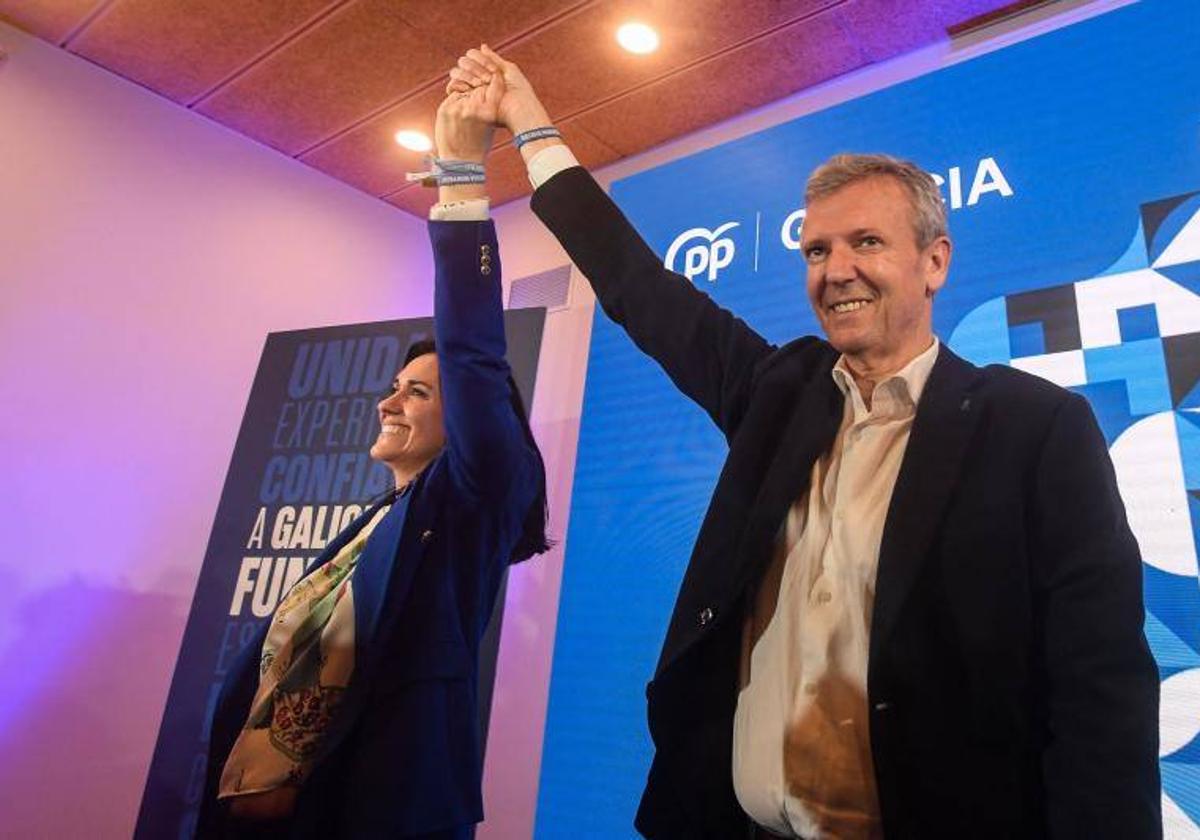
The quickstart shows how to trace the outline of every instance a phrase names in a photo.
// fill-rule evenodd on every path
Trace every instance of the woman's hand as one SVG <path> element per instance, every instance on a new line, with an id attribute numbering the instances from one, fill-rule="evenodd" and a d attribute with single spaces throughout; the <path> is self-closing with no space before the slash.
<path id="1" fill-rule="evenodd" d="M 469 49 L 458 61 L 457 66 L 449 71 L 448 93 L 461 93 L 477 90 L 498 76 L 502 78 L 504 85 L 503 94 L 497 103 L 496 118 L 498 123 L 508 128 L 514 135 L 535 128 L 551 125 L 550 119 L 528 80 L 516 64 L 502 58 L 485 44 L 478 49 Z"/>
<path id="2" fill-rule="evenodd" d="M 459 160 L 483 163 L 491 146 L 494 131 L 499 115 L 499 108 L 506 91 L 504 77 L 497 73 L 484 80 L 477 86 L 464 90 L 447 88 L 448 95 L 438 108 L 435 124 L 435 145 L 437 156 L 445 160 Z"/>

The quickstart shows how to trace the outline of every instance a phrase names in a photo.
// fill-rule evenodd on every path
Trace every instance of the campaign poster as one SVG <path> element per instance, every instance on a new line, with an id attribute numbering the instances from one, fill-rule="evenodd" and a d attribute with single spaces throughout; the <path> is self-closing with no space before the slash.
<path id="1" fill-rule="evenodd" d="M 431 317 L 269 333 L 250 393 L 206 551 L 142 799 L 135 836 L 149 840 L 192 837 L 204 784 L 208 738 L 206 727 L 229 664 L 327 544 L 376 497 L 393 486 L 390 469 L 371 460 L 367 452 L 380 430 L 375 404 L 388 391 L 411 343 L 434 335 Z M 543 308 L 506 310 L 507 357 L 526 406 L 531 407 L 545 315 Z M 485 735 L 504 600 L 503 589 L 481 648 L 480 717 Z"/>

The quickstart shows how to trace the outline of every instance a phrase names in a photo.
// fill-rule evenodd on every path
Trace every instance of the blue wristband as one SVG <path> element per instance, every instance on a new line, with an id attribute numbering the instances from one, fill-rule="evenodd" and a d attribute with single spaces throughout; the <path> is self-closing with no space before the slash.
<path id="1" fill-rule="evenodd" d="M 430 187 L 435 186 L 467 184 L 486 184 L 484 164 L 472 161 L 444 160 L 432 156 L 425 159 L 430 170 L 424 172 L 406 173 L 406 181 L 418 181 L 424 186 Z"/>
<path id="2" fill-rule="evenodd" d="M 436 174 L 435 179 L 438 186 L 469 184 L 483 184 L 487 182 L 484 173 L 453 173 L 444 171 Z"/>
<path id="3" fill-rule="evenodd" d="M 561 133 L 555 126 L 544 126 L 526 131 L 519 134 L 515 135 L 513 140 L 515 148 L 519 150 L 524 144 L 538 140 L 552 138 L 561 138 Z"/>
<path id="4" fill-rule="evenodd" d="M 432 163 L 436 171 L 460 174 L 458 173 L 484 174 L 485 170 L 484 164 L 471 161 L 449 160 L 445 160 L 437 158 L 433 158 Z"/>

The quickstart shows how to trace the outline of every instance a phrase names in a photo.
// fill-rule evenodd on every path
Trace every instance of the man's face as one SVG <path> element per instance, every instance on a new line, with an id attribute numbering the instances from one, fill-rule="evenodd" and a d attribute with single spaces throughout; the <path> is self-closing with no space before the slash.
<path id="1" fill-rule="evenodd" d="M 437 356 L 429 352 L 414 359 L 398 372 L 393 383 L 393 392 L 378 403 L 378 408 L 381 430 L 370 452 L 371 457 L 392 467 L 420 469 L 439 453 L 445 442 Z"/>
<path id="2" fill-rule="evenodd" d="M 863 369 L 894 372 L 927 348 L 931 339 L 932 294 L 944 284 L 950 257 L 950 241 L 942 236 L 923 249 L 917 246 L 912 203 L 903 185 L 891 176 L 873 176 L 850 184 L 809 204 L 802 229 L 801 248 L 807 264 L 807 293 L 812 306 L 831 344 Z"/>

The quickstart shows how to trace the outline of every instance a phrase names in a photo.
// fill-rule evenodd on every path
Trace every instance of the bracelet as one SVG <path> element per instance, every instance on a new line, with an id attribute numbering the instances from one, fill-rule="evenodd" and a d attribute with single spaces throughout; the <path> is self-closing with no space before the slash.
<path id="1" fill-rule="evenodd" d="M 435 176 L 435 183 L 439 186 L 470 184 L 483 184 L 487 182 L 484 173 L 448 173 L 442 172 Z"/>
<path id="2" fill-rule="evenodd" d="M 433 165 L 443 172 L 483 174 L 485 170 L 484 164 L 480 162 L 452 160 L 445 160 L 437 158 L 432 158 Z"/>
<path id="3" fill-rule="evenodd" d="M 552 138 L 561 138 L 561 133 L 555 126 L 545 126 L 543 127 L 535 128 L 518 134 L 514 136 L 513 140 L 515 148 L 519 150 L 524 144 L 538 140 Z"/>
<path id="4" fill-rule="evenodd" d="M 482 184 L 486 182 L 484 164 L 471 161 L 445 160 L 430 156 L 425 159 L 429 170 L 422 172 L 410 172 L 405 174 L 406 182 L 418 181 L 425 187 L 467 184 Z"/>

